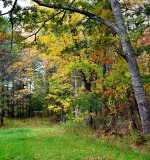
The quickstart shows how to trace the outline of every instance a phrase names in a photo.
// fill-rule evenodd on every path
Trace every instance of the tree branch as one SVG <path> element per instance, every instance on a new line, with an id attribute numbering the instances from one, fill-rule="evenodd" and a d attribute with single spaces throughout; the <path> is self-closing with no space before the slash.
<path id="1" fill-rule="evenodd" d="M 56 14 L 51 16 L 43 22 L 42 26 L 35 32 L 32 34 L 24 38 L 24 40 L 30 37 L 35 36 L 35 40 L 33 41 L 36 41 L 36 36 L 41 30 L 45 25 L 46 23 L 47 22 L 51 19 L 63 12 L 65 10 L 61 10 L 61 11 L 56 13 Z"/>
<path id="2" fill-rule="evenodd" d="M 51 19 L 63 12 L 65 11 L 63 10 L 60 11 L 55 14 L 51 16 L 47 19 L 43 21 L 43 23 L 39 29 L 36 29 L 38 30 L 33 33 L 25 37 L 24 37 L 19 41 L 15 42 L 13 36 L 13 29 L 12 32 L 11 42 L 7 43 L 2 43 L 4 42 L 0 43 L 1 44 L 6 45 L 11 44 L 11 49 L 12 47 L 12 43 L 16 43 L 19 42 L 19 43 L 33 36 L 35 36 L 34 42 L 35 40 L 36 42 L 36 37 L 37 35 L 45 25 L 46 23 L 47 22 Z M 12 29 L 13 27 L 13 21 L 12 23 Z"/>
<path id="3" fill-rule="evenodd" d="M 67 10 L 69 11 L 78 13 L 86 16 L 89 17 L 89 18 L 101 23 L 105 25 L 112 30 L 117 33 L 119 30 L 119 28 L 114 24 L 102 18 L 97 16 L 94 14 L 87 11 L 86 11 L 76 8 L 69 6 L 64 6 L 60 4 L 56 5 L 57 4 L 50 4 L 43 2 L 39 0 L 31 0 L 36 3 L 40 6 L 42 6 L 55 9 L 62 9 Z"/>
<path id="4" fill-rule="evenodd" d="M 0 13 L 0 16 L 5 16 L 3 15 L 10 14 L 12 12 L 13 12 L 14 9 L 16 5 L 18 0 L 15 0 L 15 1 L 11 9 L 12 10 L 7 11 L 9 12 L 4 13 Z"/>

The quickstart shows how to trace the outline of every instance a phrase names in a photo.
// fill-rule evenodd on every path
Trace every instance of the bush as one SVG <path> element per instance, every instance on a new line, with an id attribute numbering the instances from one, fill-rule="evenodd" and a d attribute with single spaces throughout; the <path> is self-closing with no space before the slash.
<path id="1" fill-rule="evenodd" d="M 87 126 L 86 122 L 85 121 L 81 121 L 77 122 L 67 121 L 66 123 L 62 123 L 63 127 L 64 126 L 66 131 L 70 132 L 77 135 L 91 135 L 93 133 L 91 128 Z"/>
<path id="2" fill-rule="evenodd" d="M 145 143 L 146 141 L 146 140 L 143 134 L 138 132 L 133 132 L 132 130 L 131 134 L 131 138 L 134 144 L 136 145 L 140 145 Z"/>

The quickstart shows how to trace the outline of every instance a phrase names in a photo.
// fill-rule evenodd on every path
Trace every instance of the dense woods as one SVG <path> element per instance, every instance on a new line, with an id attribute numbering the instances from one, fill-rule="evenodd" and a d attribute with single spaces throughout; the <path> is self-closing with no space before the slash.
<path id="1" fill-rule="evenodd" d="M 2 0 L 4 8 L 9 6 L 10 10 L 7 12 L 4 11 L 0 12 L 0 106 L 0 125 L 2 126 L 5 122 L 5 118 L 19 118 L 23 119 L 34 116 L 34 111 L 44 111 L 44 116 L 49 117 L 57 122 L 64 122 L 68 121 L 79 122 L 84 122 L 95 130 L 99 129 L 107 132 L 111 131 L 128 133 L 132 130 L 150 133 L 150 53 L 149 55 L 150 47 L 149 25 L 150 7 L 148 1 L 138 0 L 123 1 L 115 0 L 76 0 L 33 0 L 25 6 L 21 5 L 18 0 L 13 1 L 9 0 Z"/>

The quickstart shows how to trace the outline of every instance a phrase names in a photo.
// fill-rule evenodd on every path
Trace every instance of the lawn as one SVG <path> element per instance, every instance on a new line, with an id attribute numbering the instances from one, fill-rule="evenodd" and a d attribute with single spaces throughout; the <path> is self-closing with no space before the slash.
<path id="1" fill-rule="evenodd" d="M 139 149 L 131 146 L 127 137 L 123 139 L 115 137 L 106 139 L 102 135 L 98 138 L 94 136 L 90 130 L 85 127 L 75 127 L 71 124 L 61 125 L 55 125 L 51 126 L 46 124 L 37 126 L 28 125 L 24 122 L 26 128 L 19 126 L 16 128 L 12 128 L 6 129 L 6 127 L 0 130 L 0 160 L 95 160 L 138 160 L 150 160 L 150 154 L 148 149 Z"/>

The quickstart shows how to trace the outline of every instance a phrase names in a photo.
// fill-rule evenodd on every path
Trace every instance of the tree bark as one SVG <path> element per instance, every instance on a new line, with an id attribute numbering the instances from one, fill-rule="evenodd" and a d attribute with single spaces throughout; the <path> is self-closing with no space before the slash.
<path id="1" fill-rule="evenodd" d="M 116 24 L 118 26 L 119 30 L 117 33 L 120 39 L 120 42 L 122 47 L 123 53 L 125 57 L 127 63 L 131 78 L 132 84 L 132 89 L 133 87 L 135 97 L 137 102 L 141 120 L 143 131 L 145 133 L 150 133 L 150 108 L 149 108 L 145 93 L 142 82 L 140 76 L 139 68 L 138 67 L 134 53 L 133 47 L 132 47 L 130 39 L 128 36 L 127 30 L 125 24 L 123 17 L 121 13 L 120 5 L 118 0 L 111 0 L 111 6 L 113 11 Z"/>

